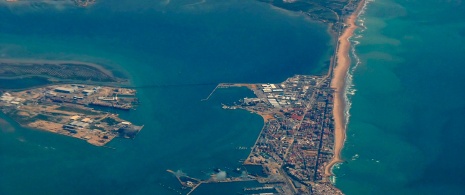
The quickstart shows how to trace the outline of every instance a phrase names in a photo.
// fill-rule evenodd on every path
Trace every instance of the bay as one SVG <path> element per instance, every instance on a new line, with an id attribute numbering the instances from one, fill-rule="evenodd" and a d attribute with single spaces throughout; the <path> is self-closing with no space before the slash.
<path id="1" fill-rule="evenodd" d="M 248 89 L 240 88 L 218 90 L 209 101 L 199 101 L 208 95 L 218 82 L 280 82 L 295 74 L 320 74 L 325 72 L 331 49 L 331 42 L 325 25 L 309 21 L 305 16 L 276 9 L 266 4 L 250 1 L 208 1 L 198 4 L 194 1 L 103 0 L 86 9 L 53 4 L 0 4 L 0 56 L 4 58 L 27 59 L 72 60 L 98 63 L 131 79 L 131 85 L 137 87 L 141 105 L 134 111 L 119 113 L 122 118 L 145 126 L 135 140 L 116 139 L 108 144 L 116 150 L 92 146 L 80 140 L 36 130 L 22 128 L 2 115 L 13 127 L 6 130 L 2 125 L 0 155 L 0 194 L 149 194 L 175 194 L 184 193 L 175 177 L 165 170 L 180 170 L 193 177 L 208 179 L 214 168 L 231 169 L 240 165 L 240 160 L 246 158 L 250 151 L 236 149 L 243 146 L 251 148 L 263 125 L 262 117 L 240 110 L 223 110 L 220 104 L 236 101 L 241 98 L 254 96 Z"/>

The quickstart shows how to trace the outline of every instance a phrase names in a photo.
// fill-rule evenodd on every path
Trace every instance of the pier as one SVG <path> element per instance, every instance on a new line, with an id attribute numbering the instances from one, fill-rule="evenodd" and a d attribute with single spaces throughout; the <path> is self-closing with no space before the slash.
<path id="1" fill-rule="evenodd" d="M 181 175 L 169 169 L 168 168 L 167 172 L 172 173 L 184 188 L 191 188 L 191 190 L 186 194 L 188 195 L 190 194 L 197 188 L 202 184 L 216 183 L 237 182 L 254 181 L 258 181 L 255 176 L 239 177 L 232 177 L 226 178 L 222 180 L 217 180 L 214 176 L 209 179 L 205 180 L 201 180 L 196 178 L 190 177 L 184 174 Z M 260 187 L 264 189 L 268 189 L 270 187 Z"/>
<path id="2" fill-rule="evenodd" d="M 275 188 L 273 187 L 255 187 L 251 188 L 244 188 L 243 191 L 251 191 L 266 190 L 270 190 Z"/>
<path id="3" fill-rule="evenodd" d="M 222 88 L 239 87 L 246 87 L 250 89 L 253 89 L 255 84 L 241 83 L 221 83 L 217 85 L 207 97 L 201 100 L 201 101 L 205 101 L 209 100 L 209 99 L 214 93 L 218 88 Z"/>
<path id="4" fill-rule="evenodd" d="M 219 87 L 221 84 L 220 84 L 216 86 L 212 91 L 206 98 L 201 100 L 202 101 L 208 101 L 209 99 Z"/>
<path id="5" fill-rule="evenodd" d="M 191 187 L 195 186 L 196 183 L 201 183 L 201 180 L 187 176 L 188 175 L 179 175 L 175 172 L 171 170 L 168 169 L 167 172 L 172 173 L 178 180 L 181 184 L 182 185 L 186 187 Z M 186 178 L 187 182 L 186 182 L 181 179 L 182 177 Z"/>

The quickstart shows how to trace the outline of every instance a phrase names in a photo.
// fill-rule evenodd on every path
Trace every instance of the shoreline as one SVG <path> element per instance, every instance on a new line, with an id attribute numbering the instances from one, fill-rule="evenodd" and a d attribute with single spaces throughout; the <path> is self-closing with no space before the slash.
<path id="1" fill-rule="evenodd" d="M 55 85 L 61 83 L 65 84 L 69 83 L 74 84 L 81 84 L 102 85 L 109 86 L 130 88 L 134 87 L 125 72 L 122 76 L 115 76 L 115 72 L 114 67 L 102 65 L 97 63 L 88 62 L 72 60 L 58 60 L 36 59 L 21 59 L 7 58 L 5 59 L 0 59 L 0 66 L 3 64 L 18 66 L 25 68 L 29 66 L 40 65 L 71 66 L 78 66 L 75 68 L 85 67 L 90 69 L 91 73 L 96 72 L 102 74 L 111 78 L 113 80 L 107 81 L 95 81 L 72 78 L 65 78 L 55 77 L 54 75 L 38 74 L 32 74 L 8 76 L 0 76 L 0 80 L 10 80 L 33 79 L 44 79 L 46 82 L 25 87 L 6 88 L 5 90 L 13 90 L 13 91 L 39 87 L 44 87 L 50 85 Z M 2 90 L 0 87 L 0 91 Z"/>
<path id="2" fill-rule="evenodd" d="M 346 26 L 342 33 L 338 39 L 337 51 L 335 55 L 336 57 L 336 65 L 333 69 L 333 77 L 331 81 L 331 87 L 335 89 L 334 98 L 334 104 L 333 115 L 335 123 L 334 139 L 334 153 L 333 157 L 330 162 L 326 165 L 325 170 L 325 175 L 329 176 L 333 175 L 332 170 L 333 166 L 343 161 L 341 158 L 341 152 L 343 148 L 346 136 L 346 128 L 345 105 L 346 107 L 345 98 L 345 93 L 346 79 L 348 71 L 350 67 L 351 61 L 349 54 L 351 46 L 349 39 L 352 37 L 354 32 L 358 27 L 355 23 L 358 17 L 358 16 L 365 4 L 365 0 L 361 0 L 358 5 L 356 10 L 348 17 L 344 23 Z"/>
<path id="3" fill-rule="evenodd" d="M 31 64 L 48 64 L 59 65 L 63 64 L 82 65 L 89 66 L 95 68 L 100 71 L 113 77 L 115 77 L 114 76 L 113 72 L 109 70 L 102 65 L 101 65 L 94 63 L 80 61 L 72 60 L 56 60 L 36 59 L 22 59 L 7 58 L 3 59 L 0 59 L 0 63 L 14 64 L 27 66 Z"/>

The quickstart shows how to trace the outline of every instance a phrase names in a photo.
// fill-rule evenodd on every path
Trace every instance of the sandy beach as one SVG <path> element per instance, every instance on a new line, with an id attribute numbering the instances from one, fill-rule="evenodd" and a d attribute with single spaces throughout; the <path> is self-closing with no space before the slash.
<path id="1" fill-rule="evenodd" d="M 331 83 L 331 87 L 335 89 L 334 106 L 333 113 L 335 124 L 335 131 L 334 154 L 333 158 L 328 164 L 325 168 L 325 175 L 328 176 L 333 175 L 331 170 L 334 165 L 342 161 L 340 154 L 344 144 L 346 135 L 345 128 L 346 128 L 345 107 L 345 83 L 348 70 L 350 67 L 350 59 L 349 55 L 350 47 L 350 43 L 349 39 L 353 34 L 357 27 L 355 23 L 357 19 L 359 13 L 362 9 L 365 3 L 365 0 L 360 1 L 356 11 L 354 11 L 352 15 L 346 19 L 346 26 L 341 35 L 338 39 L 339 44 L 338 45 L 336 56 L 337 60 L 336 65 L 333 71 L 333 77 Z"/>

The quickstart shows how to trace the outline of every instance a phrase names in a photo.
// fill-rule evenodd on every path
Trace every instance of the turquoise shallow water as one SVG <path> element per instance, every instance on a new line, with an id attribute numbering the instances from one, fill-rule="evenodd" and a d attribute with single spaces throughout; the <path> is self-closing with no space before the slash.
<path id="1" fill-rule="evenodd" d="M 248 151 L 235 149 L 241 146 L 252 146 L 263 123 L 261 117 L 238 110 L 223 110 L 220 105 L 253 94 L 244 88 L 220 90 L 207 102 L 201 102 L 219 82 L 279 82 L 294 74 L 311 74 L 324 72 L 330 49 L 325 26 L 308 21 L 305 17 L 269 7 L 265 4 L 239 1 L 217 1 L 200 4 L 186 0 L 156 2 L 147 0 L 102 1 L 88 9 L 46 5 L 22 6 L 0 5 L 0 57 L 5 58 L 28 58 L 78 60 L 101 63 L 112 69 L 127 74 L 135 86 L 166 85 L 179 84 L 174 87 L 140 88 L 139 94 L 142 104 L 136 111 L 119 113 L 124 118 L 146 126 L 135 140 L 115 140 L 109 144 L 117 150 L 99 148 L 71 138 L 22 128 L 1 114 L 0 125 L 0 194 L 129 194 L 177 194 L 181 191 L 176 180 L 166 169 L 180 170 L 194 177 L 207 178 L 214 168 L 230 169 L 239 165 L 239 160 L 247 157 Z M 465 159 L 461 154 L 464 146 L 465 91 L 463 93 L 465 52 L 465 7 L 461 1 L 420 1 L 387 0 L 370 2 L 366 12 L 360 18 L 366 29 L 360 29 L 352 40 L 358 42 L 355 52 L 361 63 L 352 69 L 351 106 L 347 142 L 342 155 L 347 161 L 334 170 L 337 176 L 336 185 L 348 194 L 464 194 L 465 179 L 463 166 Z M 200 192 L 220 192 L 224 189 L 240 190 L 242 183 L 229 186 L 216 185 L 199 188 Z"/>
<path id="2" fill-rule="evenodd" d="M 350 90 L 355 95 L 349 95 L 352 105 L 350 111 L 350 121 L 348 125 L 346 146 L 343 151 L 345 162 L 335 169 L 337 186 L 348 194 L 465 194 L 465 173 L 463 167 L 465 160 L 463 153 L 465 146 L 465 105 L 464 78 L 462 74 L 465 70 L 465 4 L 461 1 L 414 1 L 394 0 L 374 1 L 369 3 L 366 13 L 361 16 L 359 22 L 367 28 L 359 30 L 352 40 L 360 43 L 355 46 L 355 51 L 361 63 L 351 71 L 353 75 L 353 86 Z"/>
<path id="3" fill-rule="evenodd" d="M 7 122 L 1 122 L 0 141 L 0 194 L 178 194 L 181 190 L 177 180 L 166 169 L 181 170 L 190 176 L 207 179 L 215 167 L 226 170 L 240 166 L 239 161 L 247 156 L 249 151 L 236 149 L 242 146 L 251 147 L 263 124 L 262 117 L 239 110 L 222 110 L 221 104 L 235 101 L 243 97 L 254 95 L 249 90 L 242 88 L 219 90 L 207 101 L 202 101 L 219 82 L 280 82 L 295 74 L 323 73 L 330 50 L 330 38 L 326 32 L 326 26 L 309 21 L 304 16 L 275 9 L 264 3 L 236 1 L 215 1 L 192 5 L 193 1 L 110 0 L 102 1 L 87 9 L 37 4 L 14 6 L 0 2 L 0 57 L 5 58 L 31 58 L 69 60 L 79 60 L 100 63 L 114 70 L 127 74 L 132 80 L 134 86 L 172 85 L 169 87 L 140 88 L 138 94 L 141 104 L 136 111 L 119 113 L 123 118 L 145 126 L 136 139 L 132 140 L 117 139 L 108 144 L 116 150 L 91 146 L 83 141 L 45 132 L 22 128 L 1 114 Z M 213 187 L 221 191 L 222 187 Z"/>

